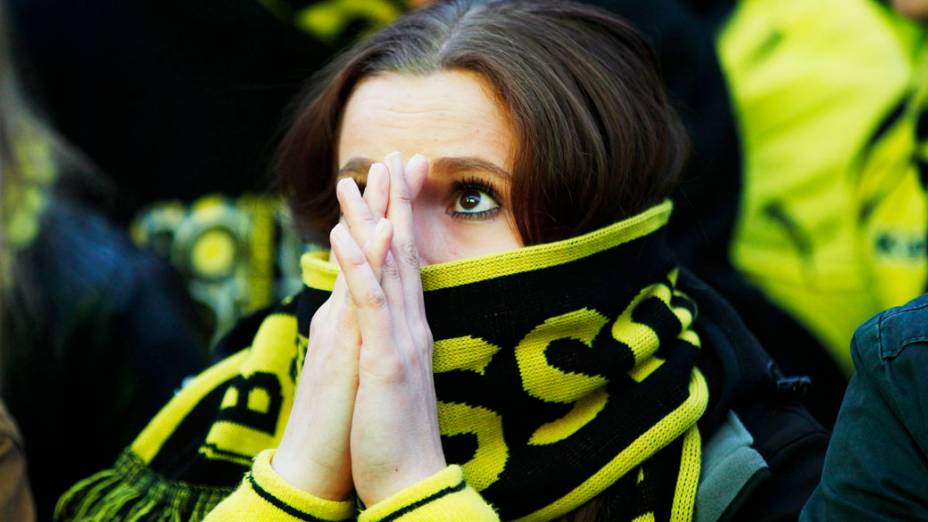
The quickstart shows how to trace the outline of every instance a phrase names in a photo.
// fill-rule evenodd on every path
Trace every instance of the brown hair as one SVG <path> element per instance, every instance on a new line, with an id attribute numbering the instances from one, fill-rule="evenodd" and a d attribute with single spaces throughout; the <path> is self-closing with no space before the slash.
<path id="1" fill-rule="evenodd" d="M 445 70 L 468 70 L 482 75 L 494 88 L 500 102 L 510 116 L 516 142 L 510 205 L 523 243 L 529 245 L 576 236 L 633 215 L 667 198 L 675 185 L 689 148 L 686 134 L 663 89 L 655 53 L 629 24 L 603 10 L 567 1 L 500 1 L 458 0 L 413 12 L 344 53 L 314 78 L 309 91 L 296 105 L 294 118 L 278 149 L 274 166 L 290 203 L 296 225 L 304 232 L 323 234 L 337 222 L 338 208 L 334 193 L 340 118 L 354 86 L 364 77 L 383 72 L 425 75 Z"/>

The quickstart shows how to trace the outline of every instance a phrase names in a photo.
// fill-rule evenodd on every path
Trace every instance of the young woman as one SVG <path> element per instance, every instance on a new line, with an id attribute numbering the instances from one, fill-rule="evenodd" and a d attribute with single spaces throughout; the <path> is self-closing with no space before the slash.
<path id="1" fill-rule="evenodd" d="M 662 89 L 651 50 L 629 26 L 602 11 L 567 2 L 460 2 L 445 3 L 410 15 L 347 52 L 323 72 L 303 102 L 279 150 L 277 167 L 288 191 L 296 220 L 308 234 L 329 234 L 333 254 L 303 258 L 305 288 L 296 297 L 242 322 L 218 347 L 227 357 L 188 385 L 147 427 L 113 467 L 78 483 L 58 504 L 60 520 L 187 520 L 400 520 L 661 520 L 794 517 L 818 479 L 826 437 L 806 413 L 792 402 L 773 365 L 724 301 L 673 262 L 663 231 L 672 207 L 667 198 L 685 158 L 686 137 Z"/>

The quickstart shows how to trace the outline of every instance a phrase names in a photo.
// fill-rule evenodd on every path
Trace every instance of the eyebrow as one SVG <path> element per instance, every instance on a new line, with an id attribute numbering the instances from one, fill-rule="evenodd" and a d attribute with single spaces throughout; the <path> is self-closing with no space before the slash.
<path id="1" fill-rule="evenodd" d="M 465 156 L 463 157 L 442 157 L 431 162 L 431 169 L 451 174 L 469 171 L 484 171 L 504 181 L 510 180 L 512 176 L 508 171 L 490 161 L 474 156 Z M 370 167 L 375 163 L 371 159 L 360 157 L 354 157 L 338 170 L 338 177 L 349 175 L 356 177 L 366 177 Z"/>
<path id="2" fill-rule="evenodd" d="M 478 157 L 468 156 L 466 157 L 445 157 L 436 159 L 432 164 L 433 168 L 440 171 L 451 173 L 458 173 L 464 171 L 484 171 L 507 182 L 511 177 L 510 173 L 501 167 L 491 162 Z"/>

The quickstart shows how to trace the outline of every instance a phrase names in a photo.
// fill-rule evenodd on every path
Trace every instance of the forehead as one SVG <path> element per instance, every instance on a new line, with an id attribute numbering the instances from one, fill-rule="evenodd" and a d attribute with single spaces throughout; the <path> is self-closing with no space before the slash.
<path id="1" fill-rule="evenodd" d="M 477 74 L 461 71 L 446 71 L 423 76 L 391 73 L 370 77 L 359 83 L 348 100 L 343 116 L 338 147 L 339 166 L 356 156 L 378 161 L 391 152 L 399 151 L 407 158 L 418 152 L 433 160 L 442 157 L 467 156 L 481 157 L 507 169 L 510 164 L 512 141 L 509 119 L 495 98 L 489 84 Z"/>

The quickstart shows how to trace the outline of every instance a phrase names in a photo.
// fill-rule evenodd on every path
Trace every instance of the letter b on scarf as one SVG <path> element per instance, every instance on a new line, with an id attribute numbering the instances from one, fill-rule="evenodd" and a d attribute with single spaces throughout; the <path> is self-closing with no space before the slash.
<path id="1" fill-rule="evenodd" d="M 267 434 L 273 436 L 275 432 L 281 404 L 283 400 L 281 386 L 277 376 L 267 372 L 258 372 L 246 377 L 238 376 L 229 385 L 218 415 L 218 420 L 224 420 L 248 427 Z"/>

